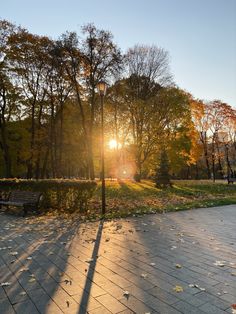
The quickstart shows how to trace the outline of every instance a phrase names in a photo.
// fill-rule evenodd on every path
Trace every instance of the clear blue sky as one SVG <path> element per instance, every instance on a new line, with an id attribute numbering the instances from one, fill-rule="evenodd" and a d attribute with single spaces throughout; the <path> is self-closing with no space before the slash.
<path id="1" fill-rule="evenodd" d="M 195 97 L 209 100 L 220 99 L 236 107 L 236 0 L 110 0 L 83 0 L 2 0 L 0 7 L 0 18 L 9 20 L 26 28 L 31 32 L 56 38 L 66 30 L 79 32 L 81 26 L 92 21 L 97 27 L 109 30 L 113 33 L 115 42 L 121 47 L 123 51 L 137 43 L 154 44 L 164 48 L 169 51 L 171 58 L 171 67 L 176 83 L 182 88 L 192 93 Z"/>

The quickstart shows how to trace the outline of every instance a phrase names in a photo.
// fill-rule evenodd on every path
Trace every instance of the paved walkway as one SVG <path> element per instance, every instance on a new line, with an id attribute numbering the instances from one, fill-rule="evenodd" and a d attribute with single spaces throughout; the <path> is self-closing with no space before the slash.
<path id="1" fill-rule="evenodd" d="M 92 314 L 121 313 L 187 313 L 209 313 L 232 313 L 231 305 L 236 302 L 236 205 L 214 208 L 193 210 L 161 215 L 157 214 L 118 220 L 111 222 L 80 223 L 50 218 L 24 218 L 11 215 L 0 214 L 0 314 L 13 313 L 31 314 L 38 313 L 88 313 Z"/>

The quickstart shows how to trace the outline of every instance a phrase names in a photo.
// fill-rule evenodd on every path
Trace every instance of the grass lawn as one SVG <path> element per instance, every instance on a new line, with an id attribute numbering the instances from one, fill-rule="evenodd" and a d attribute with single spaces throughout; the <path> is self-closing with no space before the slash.
<path id="1" fill-rule="evenodd" d="M 108 217 L 120 217 L 135 214 L 170 211 L 174 211 L 202 207 L 206 207 L 232 204 L 236 204 L 236 185 L 229 185 L 224 181 L 219 180 L 214 183 L 209 180 L 182 180 L 174 181 L 173 187 L 165 190 L 156 189 L 153 182 L 144 179 L 141 183 L 138 183 L 128 180 L 116 181 L 117 180 L 112 181 L 106 180 L 106 201 L 107 207 L 106 209 Z M 98 187 L 91 201 L 90 201 L 88 213 L 93 216 L 100 212 L 101 206 L 101 186 L 98 182 Z"/>

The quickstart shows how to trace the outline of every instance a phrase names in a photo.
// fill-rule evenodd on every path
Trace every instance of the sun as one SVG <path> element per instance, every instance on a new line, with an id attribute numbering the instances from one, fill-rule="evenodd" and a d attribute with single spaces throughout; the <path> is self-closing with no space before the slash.
<path id="1" fill-rule="evenodd" d="M 119 148 L 120 146 L 120 145 L 115 139 L 111 139 L 108 144 L 109 148 L 112 149 Z"/>

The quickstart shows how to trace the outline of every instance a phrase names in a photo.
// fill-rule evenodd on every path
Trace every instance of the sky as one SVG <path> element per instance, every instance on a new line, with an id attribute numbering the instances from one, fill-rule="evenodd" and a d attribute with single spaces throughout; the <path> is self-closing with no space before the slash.
<path id="1" fill-rule="evenodd" d="M 6 19 L 27 29 L 34 34 L 45 35 L 55 39 L 67 30 L 80 32 L 81 26 L 88 23 L 94 23 L 96 27 L 111 31 L 118 46 L 125 52 L 127 48 L 132 47 L 136 44 L 156 45 L 167 50 L 170 55 L 170 65 L 174 78 L 175 83 L 181 88 L 193 94 L 195 98 L 207 100 L 219 99 L 231 105 L 236 107 L 236 0 L 105 0 L 101 1 L 93 0 L 0 0 L 0 19 Z"/>

